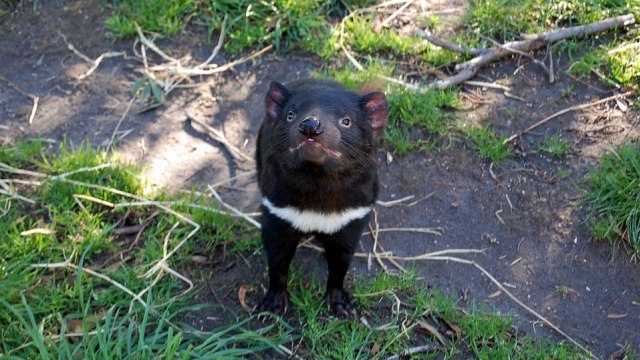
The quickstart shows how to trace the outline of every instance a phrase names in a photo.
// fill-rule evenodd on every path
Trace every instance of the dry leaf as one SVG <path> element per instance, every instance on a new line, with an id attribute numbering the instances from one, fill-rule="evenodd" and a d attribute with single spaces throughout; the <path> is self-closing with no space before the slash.
<path id="1" fill-rule="evenodd" d="M 375 342 L 377 343 L 374 343 L 371 349 L 371 354 L 374 355 L 378 353 L 381 347 L 379 343 Z"/>
<path id="2" fill-rule="evenodd" d="M 456 325 L 445 319 L 442 319 L 453 331 L 455 334 L 456 339 L 461 339 L 462 335 L 461 333 L 461 329 Z"/>
<path id="3" fill-rule="evenodd" d="M 252 308 L 247 305 L 246 300 L 246 294 L 249 289 L 250 288 L 248 284 L 244 284 L 240 286 L 238 296 L 241 307 L 248 313 L 251 313 L 252 309 Z"/>
<path id="4" fill-rule="evenodd" d="M 628 104 L 627 103 L 624 99 L 616 98 L 615 100 L 619 108 L 622 112 L 627 112 L 629 108 Z"/>
<path id="5" fill-rule="evenodd" d="M 445 339 L 441 333 L 433 326 L 424 321 L 418 320 L 418 325 L 423 329 L 435 336 L 440 343 L 446 346 L 448 346 L 448 345 Z"/>
<path id="6" fill-rule="evenodd" d="M 488 297 L 491 299 L 499 297 L 502 293 L 502 291 L 500 290 L 497 291 L 489 295 Z"/>

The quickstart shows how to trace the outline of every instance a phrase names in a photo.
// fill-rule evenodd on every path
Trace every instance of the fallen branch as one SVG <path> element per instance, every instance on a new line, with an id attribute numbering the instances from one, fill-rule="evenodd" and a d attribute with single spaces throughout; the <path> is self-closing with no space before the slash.
<path id="1" fill-rule="evenodd" d="M 384 201 L 378 200 L 377 199 L 376 204 L 384 207 L 391 207 L 395 205 L 412 199 L 416 196 L 413 195 L 411 195 L 400 199 L 389 201 Z"/>
<path id="2" fill-rule="evenodd" d="M 524 134 L 536 128 L 561 115 L 569 112 L 578 110 L 586 108 L 610 101 L 611 100 L 634 95 L 636 94 L 635 89 L 627 92 L 620 94 L 615 95 L 585 104 L 575 105 L 557 112 L 535 123 L 527 128 L 512 135 L 505 139 L 503 143 L 505 144 L 510 142 Z"/>
<path id="3" fill-rule="evenodd" d="M 604 31 L 626 26 L 630 25 L 635 23 L 635 18 L 633 14 L 626 14 L 590 24 L 554 30 L 546 33 L 523 35 L 524 40 L 507 42 L 497 47 L 488 49 L 469 61 L 456 65 L 455 69 L 458 73 L 450 77 L 436 81 L 430 84 L 425 88 L 421 89 L 422 92 L 432 89 L 443 89 L 457 85 L 474 77 L 483 66 L 514 53 L 527 53 L 541 48 L 549 43 L 570 38 L 583 37 Z M 443 40 L 437 40 L 433 43 L 433 36 L 424 37 L 426 32 L 422 31 L 417 34 L 434 44 L 447 49 L 461 53 L 466 53 L 464 48 L 457 49 L 449 45 Z"/>
<path id="4" fill-rule="evenodd" d="M 545 65 L 543 61 L 539 61 L 533 56 L 526 52 L 518 50 L 519 49 L 514 49 L 506 45 L 501 44 L 494 40 L 488 37 L 483 36 L 481 37 L 492 43 L 499 48 L 502 48 L 515 54 L 523 56 L 529 59 L 534 63 L 542 67 L 544 71 L 548 74 L 550 81 L 554 78 L 552 71 Z M 547 49 L 549 44 L 547 43 Z"/>
<path id="5" fill-rule="evenodd" d="M 554 42 L 573 37 L 583 37 L 614 28 L 631 25 L 635 23 L 635 18 L 633 14 L 627 14 L 609 18 L 604 20 L 585 25 L 571 27 L 552 31 L 540 34 L 524 34 L 522 37 L 526 40 L 541 40 L 545 42 Z"/>

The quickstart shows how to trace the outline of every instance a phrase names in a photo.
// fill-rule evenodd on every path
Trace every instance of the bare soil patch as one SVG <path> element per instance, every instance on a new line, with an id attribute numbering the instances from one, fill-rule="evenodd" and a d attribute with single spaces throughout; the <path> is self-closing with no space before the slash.
<path id="1" fill-rule="evenodd" d="M 381 200 L 391 200 L 413 195 L 417 204 L 376 209 L 380 227 L 442 227 L 444 236 L 397 232 L 381 233 L 380 240 L 386 250 L 406 256 L 453 248 L 485 248 L 485 254 L 464 257 L 474 260 L 506 285 L 516 296 L 601 357 L 607 357 L 626 344 L 640 354 L 640 269 L 621 249 L 614 253 L 608 244 L 592 241 L 584 223 L 586 208 L 581 202 L 585 174 L 592 168 L 601 154 L 622 142 L 638 138 L 639 112 L 633 109 L 624 112 L 613 102 L 582 111 L 565 114 L 517 141 L 518 157 L 497 167 L 483 161 L 460 140 L 451 138 L 451 145 L 388 160 L 389 149 L 380 149 Z M 103 25 L 108 13 L 99 1 L 41 1 L 37 14 L 28 6 L 2 18 L 0 44 L 0 143 L 7 144 L 21 138 L 49 138 L 52 148 L 64 139 L 77 145 L 86 139 L 96 146 L 107 144 L 130 99 L 131 85 L 141 76 L 135 72 L 136 59 L 119 57 L 106 59 L 94 73 L 82 80 L 77 79 L 93 65 L 72 54 L 63 38 L 92 59 L 107 51 L 131 51 L 131 41 L 109 41 Z M 263 111 L 263 96 L 271 79 L 285 82 L 304 76 L 321 65 L 317 59 L 304 54 L 268 55 L 224 73 L 202 79 L 198 87 L 173 93 L 162 108 L 140 113 L 137 107 L 124 120 L 120 129 L 128 133 L 115 146 L 124 158 L 143 165 L 154 186 L 165 186 L 174 189 L 210 184 L 252 170 L 250 165 L 236 163 L 222 147 L 186 118 L 188 113 L 225 132 L 230 142 L 252 154 Z M 506 97 L 498 90 L 464 87 L 466 109 L 454 115 L 470 123 L 490 123 L 497 134 L 509 135 L 556 111 L 610 95 L 596 89 L 605 87 L 594 80 L 580 83 L 560 72 L 557 82 L 549 85 L 545 73 L 532 64 L 520 65 L 514 58 L 484 70 L 483 75 L 511 87 L 525 102 Z M 521 328 L 531 334 L 558 337 L 504 295 L 490 297 L 498 288 L 471 266 L 439 261 L 415 263 L 425 285 L 460 294 L 460 306 L 483 302 L 503 313 L 515 315 Z M 249 264 L 236 255 L 214 263 L 207 287 L 213 289 L 210 295 L 200 294 L 196 301 L 211 302 L 241 311 L 237 299 L 238 288 L 247 282 L 257 289 L 265 280 L 262 256 L 247 253 Z M 196 59 L 207 59 L 214 44 L 206 42 L 206 32 L 196 28 L 173 39 L 157 43 L 179 55 L 189 53 Z M 226 200 L 250 212 L 259 209 L 254 178 L 249 177 L 232 184 L 221 193 Z M 557 158 L 537 152 L 535 147 L 557 133 L 574 143 L 569 156 Z M 296 258 L 297 265 L 322 268 L 322 255 L 304 249 Z M 354 261 L 352 276 L 369 275 L 379 271 L 376 264 L 369 270 L 365 260 Z M 34 103 L 27 94 L 39 97 L 38 109 L 31 124 L 27 123 Z M 363 236 L 362 251 L 371 251 L 373 240 Z M 203 321 L 202 329 L 221 324 Z"/>

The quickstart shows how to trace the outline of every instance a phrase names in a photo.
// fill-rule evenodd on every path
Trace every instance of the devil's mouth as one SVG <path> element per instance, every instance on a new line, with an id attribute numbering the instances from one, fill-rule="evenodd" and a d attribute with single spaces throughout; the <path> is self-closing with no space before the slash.
<path id="1" fill-rule="evenodd" d="M 292 153 L 297 151 L 305 147 L 315 153 L 320 152 L 324 153 L 330 157 L 337 159 L 341 158 L 342 154 L 341 152 L 334 150 L 315 140 L 310 138 L 311 139 L 306 139 L 297 144 L 295 147 L 290 147 L 289 150 Z"/>
<path id="2" fill-rule="evenodd" d="M 290 152 L 294 152 L 298 150 L 304 146 L 310 146 L 323 148 L 322 144 L 310 138 L 311 139 L 306 139 L 300 142 L 297 146 L 293 147 L 290 147 L 289 150 Z"/>

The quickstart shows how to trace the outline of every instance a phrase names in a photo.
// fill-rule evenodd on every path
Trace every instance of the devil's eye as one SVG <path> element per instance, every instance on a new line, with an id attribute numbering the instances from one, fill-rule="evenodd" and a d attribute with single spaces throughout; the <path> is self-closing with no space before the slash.
<path id="1" fill-rule="evenodd" d="M 285 119 L 290 122 L 294 120 L 296 115 L 295 114 L 294 112 L 290 111 L 287 114 L 287 118 Z"/>
<path id="2" fill-rule="evenodd" d="M 347 116 L 340 120 L 340 124 L 344 127 L 349 128 L 351 126 L 352 122 L 352 120 Z"/>

